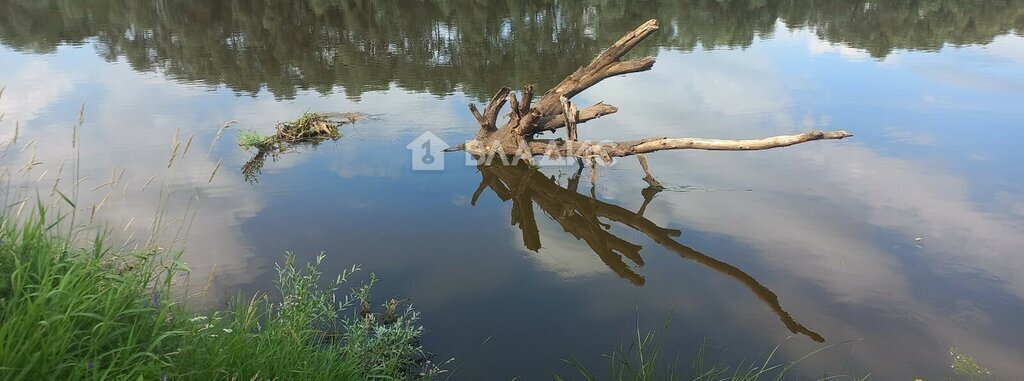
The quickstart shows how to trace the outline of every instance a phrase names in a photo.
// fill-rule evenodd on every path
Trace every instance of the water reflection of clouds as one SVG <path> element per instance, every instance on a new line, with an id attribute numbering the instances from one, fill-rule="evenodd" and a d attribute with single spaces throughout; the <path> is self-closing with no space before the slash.
<path id="1" fill-rule="evenodd" d="M 217 270 L 212 292 L 232 292 L 237 284 L 247 284 L 277 258 L 256 259 L 239 226 L 264 208 L 260 190 L 244 183 L 236 168 L 249 157 L 235 146 L 236 131 L 247 128 L 269 134 L 275 123 L 307 111 L 360 111 L 387 118 L 386 127 L 374 120 L 346 127 L 346 140 L 369 138 L 388 141 L 405 138 L 407 132 L 444 124 L 458 129 L 465 121 L 443 106 L 440 98 L 422 94 L 408 94 L 398 90 L 364 93 L 360 103 L 342 96 L 330 97 L 302 94 L 294 101 L 282 102 L 269 97 L 239 98 L 227 91 L 181 85 L 151 73 L 137 73 L 122 63 L 93 65 L 100 59 L 91 54 L 82 61 L 55 60 L 53 56 L 34 56 L 4 51 L 4 63 L 16 62 L 19 70 L 4 70 L 8 87 L 0 106 L 7 114 L 2 127 L 13 126 L 15 119 L 21 122 L 19 145 L 36 138 L 38 150 L 35 159 L 43 163 L 32 170 L 32 180 L 46 172 L 39 184 L 47 189 L 56 179 L 60 162 L 72 163 L 75 153 L 70 144 L 71 128 L 78 116 L 78 106 L 85 102 L 85 124 L 78 130 L 82 161 L 83 189 L 91 189 L 108 181 L 111 172 L 125 171 L 114 188 L 104 187 L 80 194 L 78 204 L 87 208 L 103 203 L 96 220 L 109 226 L 117 243 L 130 238 L 134 243 L 144 243 L 156 210 L 162 209 L 162 246 L 182 247 L 196 283 L 204 283 L 209 271 Z M 341 176 L 397 176 L 409 164 L 405 155 L 342 141 L 349 149 L 332 149 L 331 161 Z M 301 165 L 318 155 L 297 152 L 267 166 L 271 174 Z M 29 160 L 33 152 L 14 149 L 3 162 L 17 168 Z M 238 122 L 214 142 L 219 126 L 230 119 Z M 175 134 L 179 141 L 178 154 L 168 169 Z M 0 128 L 0 139 L 9 140 L 14 128 Z M 70 164 L 64 168 L 62 184 L 68 184 Z M 193 137 L 188 154 L 181 156 L 189 137 Z M 142 192 L 143 185 L 153 177 L 152 183 Z M 402 112 L 406 110 L 423 110 L 416 114 Z M 429 118 L 432 122 L 426 125 L 420 118 Z M 187 231 L 185 242 L 179 233 Z M 216 167 L 217 175 L 208 180 Z"/>
<path id="2" fill-rule="evenodd" d="M 6 88 L 0 100 L 0 112 L 11 127 L 0 128 L 0 140 L 5 142 L 13 137 L 14 133 L 13 125 L 15 121 L 25 123 L 35 118 L 44 110 L 59 100 L 61 96 L 71 89 L 75 80 L 72 74 L 65 71 L 55 70 L 50 62 L 43 60 L 33 60 L 8 51 L 0 46 L 0 55 L 6 57 L 10 56 L 12 59 L 5 58 L 0 64 L 0 87 Z"/>
<path id="3" fill-rule="evenodd" d="M 3 121 L 3 139 L 8 141 L 15 120 L 21 122 L 19 146 L 35 139 L 36 150 L 12 150 L 3 163 L 17 169 L 32 158 L 41 163 L 26 175 L 12 179 L 16 183 L 31 177 L 45 193 L 59 177 L 62 190 L 70 194 L 76 150 L 71 147 L 72 128 L 78 117 L 79 105 L 85 104 L 84 123 L 78 130 L 78 147 L 81 159 L 81 192 L 77 200 L 80 218 L 88 218 L 93 207 L 100 209 L 94 220 L 108 227 L 118 245 L 131 239 L 128 249 L 146 241 L 156 214 L 162 207 L 164 216 L 159 224 L 162 247 L 182 247 L 179 232 L 188 231 L 185 260 L 200 278 L 216 264 L 218 276 L 215 286 L 227 286 L 247 279 L 248 251 L 242 237 L 233 227 L 262 208 L 258 196 L 238 185 L 239 177 L 219 175 L 207 183 L 219 159 L 207 153 L 220 123 L 211 121 L 214 116 L 193 113 L 197 105 L 217 97 L 212 93 L 192 90 L 151 75 L 137 73 L 124 64 L 90 64 L 100 59 L 89 53 L 87 62 L 52 59 L 55 56 L 34 56 L 2 51 L 2 62 L 17 62 L 23 70 L 5 70 L 5 81 L 12 84 L 0 102 L 0 107 L 13 110 Z M 174 164 L 168 169 L 176 129 L 180 143 Z M 195 134 L 187 154 L 181 155 L 191 134 Z M 114 185 L 106 185 L 113 175 L 119 178 Z M 226 136 L 219 144 L 230 144 L 232 138 Z"/>
<path id="4" fill-rule="evenodd" d="M 543 247 L 538 253 L 523 248 L 523 253 L 531 258 L 542 268 L 555 274 L 564 279 L 580 279 L 600 275 L 615 275 L 612 271 L 583 243 L 566 234 L 560 226 L 549 218 L 539 216 L 537 220 L 539 229 L 540 237 Z M 512 247 L 522 247 L 522 233 L 517 229 L 511 228 Z"/>
<path id="5" fill-rule="evenodd" d="M 851 141 L 814 143 L 778 151 L 747 153 L 676 152 L 651 155 L 652 169 L 661 181 L 755 191 L 662 194 L 646 214 L 653 220 L 726 237 L 752 248 L 747 270 L 771 275 L 762 279 L 792 312 L 814 327 L 829 327 L 826 336 L 840 338 L 863 336 L 869 350 L 843 354 L 867 370 L 892 365 L 892 358 L 935 361 L 909 365 L 923 370 L 943 366 L 946 346 L 958 345 L 996 370 L 1013 371 L 1022 353 L 992 337 L 1001 326 L 990 327 L 998 313 L 986 299 L 970 300 L 951 293 L 949 302 L 938 302 L 921 279 L 945 279 L 959 287 L 1009 293 L 1017 306 L 1024 297 L 1024 259 L 1017 253 L 1024 244 L 1024 202 L 1016 192 L 998 192 L 993 206 L 984 210 L 972 200 L 972 174 L 954 172 L 929 164 L 891 157 L 855 138 Z M 396 142 L 428 129 L 445 137 L 469 136 L 473 132 L 462 101 L 392 90 L 365 93 L 358 104 L 346 98 L 300 95 L 296 101 L 236 98 L 229 94 L 199 91 L 131 70 L 125 65 L 98 65 L 89 75 L 88 90 L 46 57 L 16 56 L 33 64 L 2 72 L 8 85 L 0 110 L 11 110 L 0 129 L 0 140 L 6 137 L 14 120 L 23 120 L 23 140 L 39 139 L 39 159 L 50 169 L 71 155 L 68 133 L 81 98 L 87 102 L 82 151 L 89 189 L 106 181 L 111 166 L 128 167 L 122 183 L 136 190 L 155 172 L 159 177 L 145 194 L 129 190 L 129 198 L 109 203 L 103 214 L 112 227 L 125 226 L 132 217 L 141 233 L 160 200 L 160 182 L 178 192 L 170 208 L 186 205 L 194 190 L 202 201 L 190 232 L 186 258 L 200 273 L 217 262 L 221 290 L 248 281 L 255 263 L 238 224 L 263 210 L 263 199 L 234 172 L 247 157 L 233 147 L 234 131 L 226 133 L 212 156 L 205 155 L 221 122 L 237 118 L 240 128 L 269 129 L 273 122 L 306 111 L 357 111 L 383 115 L 384 122 L 357 123 L 354 137 Z M 621 113 L 582 126 L 581 137 L 628 138 L 655 136 L 749 137 L 799 131 L 832 119 L 833 127 L 874 134 L 875 126 L 851 126 L 812 105 L 798 103 L 796 92 L 818 83 L 812 76 L 781 81 L 777 60 L 758 45 L 745 52 L 717 51 L 712 54 L 662 52 L 654 71 L 612 79 L 581 95 L 585 99 L 606 101 L 619 107 Z M 539 266 L 562 277 L 580 280 L 610 270 L 584 246 L 540 215 L 543 252 L 530 254 Z M 391 177 L 403 174 L 408 164 L 405 150 L 381 150 L 343 140 L 341 149 L 331 150 L 332 169 L 342 177 Z M 450 283 L 450 270 L 421 271 L 437 300 L 488 295 L 488 287 L 463 287 L 468 284 L 493 286 L 509 272 L 470 274 L 478 279 Z M 605 195 L 633 203 L 639 191 L 639 171 L 615 168 L 602 174 Z M 191 152 L 167 170 L 171 137 L 179 127 L 181 141 L 196 133 Z M 1014 59 L 1019 37 L 1001 37 L 987 49 Z M 920 142 L 921 135 L 890 128 L 886 131 L 894 147 Z M 292 168 L 321 155 L 297 154 L 273 164 L 272 172 Z M 93 205 L 107 193 L 105 188 L 84 195 L 83 205 Z M 738 317 L 750 313 L 746 304 L 722 303 Z M 888 335 L 896 328 L 914 332 L 893 343 Z M 699 303 L 681 303 L 677 312 L 696 314 Z M 28 151 L 14 153 L 6 160 L 19 164 L 28 160 Z M 225 160 L 211 185 L 205 182 L 221 156 Z M 508 235 L 520 246 L 521 232 L 508 226 Z M 814 35 L 796 34 L 791 38 L 807 38 L 814 54 Z M 63 98 L 76 107 L 53 107 Z M 56 115 L 41 125 L 35 116 Z M 726 291 L 700 290 L 730 298 Z M 610 313 L 611 309 L 591 308 L 594 313 Z M 587 303 L 604 303 L 604 294 Z M 1 52 L 6 63 L 15 53 Z M 830 45 L 821 53 L 844 49 Z M 885 319 L 881 328 L 869 319 Z M 462 155 L 449 155 L 460 166 Z M 915 103 L 925 111 L 935 105 Z M 135 154 L 141 150 L 162 154 Z"/>
<path id="6" fill-rule="evenodd" d="M 808 49 L 812 56 L 816 56 L 826 54 L 838 54 L 843 58 L 850 61 L 863 61 L 871 58 L 870 53 L 865 50 L 849 47 L 841 43 L 832 43 L 816 38 L 808 38 Z"/>
<path id="7" fill-rule="evenodd" d="M 888 155 L 855 138 L 851 141 L 815 143 L 778 151 L 746 153 L 689 152 L 662 153 L 650 157 L 653 172 L 663 181 L 755 190 L 751 192 L 665 194 L 648 213 L 654 220 L 677 223 L 685 229 L 727 236 L 752 248 L 762 270 L 775 274 L 768 282 L 790 308 L 836 337 L 865 337 L 868 350 L 848 354 L 867 371 L 890 365 L 893 357 L 918 363 L 892 365 L 882 374 L 905 374 L 915 369 L 933 372 L 945 362 L 945 349 L 953 345 L 966 349 L 1001 374 L 1012 374 L 1022 353 L 1004 336 L 1006 308 L 1018 314 L 1024 295 L 1024 258 L 1018 249 L 1024 246 L 1024 223 L 1020 198 L 1004 191 L 983 209 L 972 196 L 972 189 L 987 178 Z M 662 52 L 654 71 L 600 84 L 582 97 L 603 100 L 620 108 L 620 114 L 582 126 L 580 137 L 636 138 L 650 136 L 753 137 L 805 129 L 803 119 L 834 121 L 832 126 L 871 136 L 880 132 L 889 136 L 888 149 L 907 144 L 934 144 L 934 135 L 957 133 L 952 129 L 939 129 L 919 136 L 885 126 L 858 126 L 827 116 L 827 102 L 796 106 L 800 84 L 780 82 L 778 58 L 753 51 L 741 57 L 735 52 L 680 54 Z M 537 255 L 540 265 L 566 277 L 593 275 L 596 258 L 556 261 Z M 603 183 L 614 197 L 638 195 L 640 171 L 609 172 Z M 559 237 L 544 237 L 546 246 L 580 246 L 564 234 L 559 243 Z M 1013 99 L 1004 99 L 1002 103 L 979 105 L 960 103 L 957 107 L 1007 108 Z M 884 322 L 855 318 L 851 311 L 874 311 Z M 894 326 L 906 331 L 897 343 L 888 336 Z M 890 70 L 915 70 L 900 59 Z M 998 295 L 1013 295 L 1010 307 L 1000 304 Z M 669 100 L 678 106 L 668 107 L 649 99 Z M 971 289 L 992 298 L 973 298 Z M 958 291 L 937 296 L 945 286 Z M 578 261 L 579 271 L 572 273 L 571 266 Z M 821 301 L 821 289 L 831 298 Z M 935 105 L 918 104 L 925 111 Z M 799 81 L 817 81 L 812 76 Z"/>
<path id="8" fill-rule="evenodd" d="M 1011 60 L 1017 63 L 1024 63 L 1024 40 L 1019 33 L 1018 35 L 1004 35 L 995 37 L 990 44 L 982 46 L 976 46 L 972 48 L 982 51 L 985 54 Z"/>

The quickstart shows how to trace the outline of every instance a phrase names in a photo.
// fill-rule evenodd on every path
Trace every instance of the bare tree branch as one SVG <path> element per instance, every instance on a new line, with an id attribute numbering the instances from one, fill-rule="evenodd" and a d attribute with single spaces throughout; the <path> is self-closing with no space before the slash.
<path id="1" fill-rule="evenodd" d="M 567 139 L 571 141 L 577 141 L 577 130 L 576 130 L 578 118 L 578 111 L 575 105 L 569 101 L 565 96 L 560 97 L 560 102 L 563 108 L 562 116 L 567 130 Z"/>
<path id="2" fill-rule="evenodd" d="M 492 132 L 497 130 L 496 125 L 497 118 L 501 109 L 508 100 L 508 96 L 512 89 L 503 86 L 492 98 L 486 107 L 484 112 L 481 114 L 474 103 L 470 103 L 469 107 L 474 117 L 480 125 L 482 131 L 488 131 Z"/>
<path id="3" fill-rule="evenodd" d="M 691 138 L 653 138 L 623 142 L 581 143 L 568 142 L 560 139 L 540 139 L 528 141 L 530 152 L 535 155 L 558 156 L 565 157 L 596 156 L 623 157 L 666 150 L 693 149 L 723 151 L 736 151 L 763 150 L 784 147 L 812 141 L 830 139 L 841 139 L 854 136 L 846 131 L 812 131 L 800 134 L 776 136 L 760 139 L 738 140 Z"/>
<path id="4" fill-rule="evenodd" d="M 525 85 L 522 91 L 521 101 L 521 105 L 519 109 L 520 115 L 524 115 L 528 113 L 531 109 L 531 105 L 533 94 L 534 89 L 532 85 Z"/>
<path id="5" fill-rule="evenodd" d="M 655 60 L 649 57 L 642 59 L 625 61 L 612 64 L 606 69 L 605 78 L 625 74 L 649 70 L 653 67 Z"/>
<path id="6" fill-rule="evenodd" d="M 651 58 L 623 62 L 619 59 L 659 28 L 657 20 L 651 19 L 634 30 L 627 33 L 614 44 L 596 57 L 588 66 L 580 68 L 566 78 L 553 88 L 547 91 L 532 109 L 531 113 L 524 118 L 514 127 L 514 131 L 523 136 L 536 133 L 538 129 L 534 124 L 539 119 L 546 116 L 556 116 L 562 112 L 559 97 L 564 96 L 569 99 L 606 78 L 617 75 L 633 72 L 648 70 L 653 66 L 654 62 Z"/>
<path id="7" fill-rule="evenodd" d="M 600 102 L 596 104 L 585 108 L 578 111 L 576 123 L 580 124 L 599 117 L 617 112 L 619 110 L 614 106 Z M 565 127 L 565 116 L 560 114 L 559 115 L 542 119 L 538 124 L 540 127 L 536 130 L 537 132 L 550 131 L 554 131 L 559 128 Z"/>
<path id="8" fill-rule="evenodd" d="M 479 125 L 483 126 L 487 123 L 484 117 L 479 111 L 476 105 L 476 104 L 471 102 L 468 106 L 472 114 L 477 121 Z"/>

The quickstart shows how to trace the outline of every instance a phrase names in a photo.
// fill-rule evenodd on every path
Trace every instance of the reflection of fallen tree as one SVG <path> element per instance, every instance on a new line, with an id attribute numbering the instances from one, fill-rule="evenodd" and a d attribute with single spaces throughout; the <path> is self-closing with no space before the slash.
<path id="1" fill-rule="evenodd" d="M 264 136 L 252 131 L 243 131 L 239 133 L 239 145 L 248 150 L 252 149 L 256 151 L 253 157 L 242 166 L 242 172 L 246 181 L 253 183 L 258 182 L 258 177 L 268 157 L 275 161 L 284 153 L 298 151 L 302 149 L 315 148 L 325 140 L 335 140 L 342 137 L 340 127 L 366 118 L 366 114 L 351 112 L 347 113 L 306 113 L 293 121 L 279 123 L 276 127 L 274 135 Z"/>
<path id="2" fill-rule="evenodd" d="M 503 201 L 512 200 L 512 223 L 522 231 L 525 246 L 532 251 L 538 251 L 541 247 L 539 231 L 534 214 L 534 203 L 568 233 L 585 242 L 609 268 L 621 277 L 636 285 L 643 285 L 646 280 L 624 261 L 623 256 L 638 267 L 645 265 L 640 253 L 642 247 L 620 238 L 609 231 L 610 225 L 603 222 L 602 218 L 622 224 L 645 235 L 661 246 L 687 259 L 735 279 L 749 289 L 770 307 L 791 332 L 805 335 L 817 342 L 824 342 L 823 337 L 798 323 L 780 305 L 778 296 L 742 270 L 692 249 L 677 242 L 673 238 L 682 234 L 679 230 L 663 228 L 643 216 L 645 210 L 661 188 L 657 186 L 648 187 L 642 193 L 645 200 L 637 213 L 618 206 L 600 201 L 592 196 L 588 197 L 577 192 L 580 176 L 580 170 L 569 179 L 567 188 L 561 187 L 554 179 L 522 162 L 518 165 L 480 165 L 482 180 L 471 201 L 474 205 L 485 189 L 490 189 Z"/>

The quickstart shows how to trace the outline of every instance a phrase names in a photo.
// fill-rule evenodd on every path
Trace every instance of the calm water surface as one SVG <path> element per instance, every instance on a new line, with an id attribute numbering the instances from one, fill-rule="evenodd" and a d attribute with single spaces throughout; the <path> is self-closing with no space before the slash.
<path id="1" fill-rule="evenodd" d="M 782 343 L 778 359 L 795 359 L 824 346 L 843 342 L 801 363 L 803 376 L 845 372 L 885 379 L 950 378 L 949 348 L 967 352 L 1003 379 L 1024 379 L 1024 152 L 1024 2 L 900 1 L 861 4 L 844 1 L 513 2 L 379 1 L 0 0 L 1 143 L 17 139 L 1 161 L 12 184 L 3 199 L 12 204 L 28 189 L 70 189 L 78 169 L 80 218 L 105 224 L 126 247 L 144 244 L 155 226 L 163 245 L 182 245 L 199 284 L 216 269 L 210 301 L 272 287 L 273 265 L 288 250 L 307 260 L 324 250 L 329 274 L 356 263 L 382 278 L 377 296 L 410 298 L 422 313 L 428 350 L 464 363 L 455 379 L 549 379 L 554 372 L 573 374 L 560 359 L 575 356 L 596 370 L 607 364 L 600 354 L 673 316 L 663 346 L 688 364 L 703 341 L 722 362 L 755 359 Z M 443 172 L 413 172 L 407 144 L 427 130 L 452 143 L 471 138 L 477 128 L 465 104 L 486 99 L 500 86 L 532 83 L 545 90 L 629 30 L 655 16 L 663 27 L 634 53 L 658 58 L 654 70 L 607 80 L 575 98 L 582 104 L 605 100 L 621 112 L 580 127 L 583 139 L 624 139 L 658 136 L 749 138 L 820 129 L 849 129 L 856 137 L 760 152 L 665 151 L 648 157 L 666 191 L 646 190 L 638 163 L 630 160 L 576 178 L 575 168 L 476 168 L 452 153 Z M 252 157 L 235 145 L 237 130 L 272 131 L 274 124 L 307 111 L 362 111 L 372 117 L 344 129 L 343 139 L 267 161 L 260 172 L 247 176 L 239 170 Z M 84 103 L 84 124 L 74 127 Z"/>

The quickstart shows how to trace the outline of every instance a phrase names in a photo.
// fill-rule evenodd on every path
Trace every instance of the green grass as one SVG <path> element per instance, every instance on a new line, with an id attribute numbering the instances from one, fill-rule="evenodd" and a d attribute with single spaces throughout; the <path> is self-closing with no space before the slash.
<path id="1" fill-rule="evenodd" d="M 951 363 L 951 367 L 956 375 L 970 381 L 995 379 L 991 372 L 983 366 L 973 357 L 963 352 L 955 347 L 951 347 L 949 351 L 949 355 Z"/>
<path id="2" fill-rule="evenodd" d="M 291 254 L 278 268 L 277 295 L 260 294 L 238 299 L 226 309 L 199 312 L 173 297 L 174 284 L 187 270 L 174 258 L 154 252 L 116 253 L 104 245 L 103 237 L 96 235 L 86 247 L 76 247 L 77 238 L 55 233 L 63 218 L 51 218 L 39 204 L 31 215 L 20 220 L 8 216 L 0 217 L 0 379 L 22 380 L 61 379 L 137 379 L 142 380 L 179 379 L 278 379 L 333 380 L 408 379 L 423 372 L 426 379 L 440 372 L 436 369 L 416 369 L 424 355 L 418 343 L 423 329 L 417 325 L 417 313 L 395 301 L 386 302 L 380 313 L 371 310 L 369 296 L 375 277 L 340 300 L 335 296 L 357 267 L 349 269 L 322 287 L 322 273 L 317 270 L 322 254 L 313 265 L 298 266 Z"/>
<path id="3" fill-rule="evenodd" d="M 242 130 L 238 132 L 238 144 L 243 147 L 248 148 L 259 148 L 267 145 L 272 142 L 272 136 L 263 135 L 253 130 Z"/>
<path id="4" fill-rule="evenodd" d="M 305 112 L 294 120 L 276 124 L 274 135 L 264 135 L 252 130 L 239 131 L 238 138 L 239 145 L 245 148 L 267 149 L 272 146 L 276 146 L 283 151 L 289 145 L 317 142 L 329 139 L 337 139 L 342 137 L 340 126 L 365 118 L 366 114 L 356 113 L 323 113 Z"/>
<path id="5" fill-rule="evenodd" d="M 661 332 L 655 331 L 642 332 L 638 326 L 635 340 L 627 345 L 621 345 L 609 354 L 604 355 L 608 362 L 608 368 L 601 374 L 587 368 L 578 358 L 571 358 L 564 361 L 573 367 L 578 377 L 574 378 L 565 378 L 559 374 L 555 376 L 555 380 L 580 379 L 589 381 L 602 380 L 629 381 L 672 380 L 707 381 L 759 381 L 770 380 L 779 381 L 793 378 L 790 373 L 799 363 L 819 352 L 843 343 L 830 345 L 812 352 L 795 361 L 781 362 L 774 358 L 781 346 L 776 346 L 763 360 L 731 365 L 708 361 L 706 348 L 702 343 L 694 360 L 688 369 L 683 370 L 675 359 L 666 359 L 661 345 L 664 333 L 670 324 L 666 323 Z M 817 380 L 868 380 L 868 376 L 861 378 L 842 375 L 824 375 Z"/>

